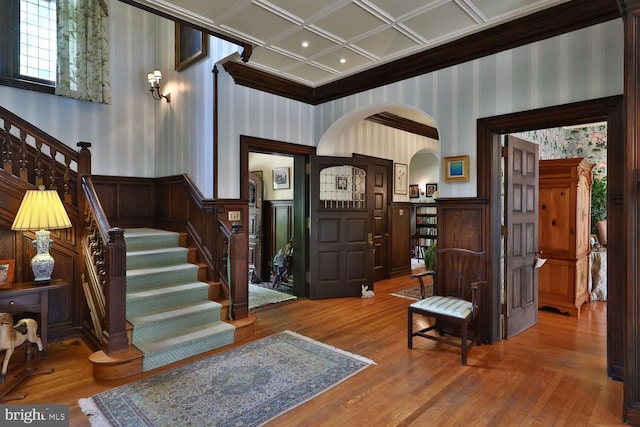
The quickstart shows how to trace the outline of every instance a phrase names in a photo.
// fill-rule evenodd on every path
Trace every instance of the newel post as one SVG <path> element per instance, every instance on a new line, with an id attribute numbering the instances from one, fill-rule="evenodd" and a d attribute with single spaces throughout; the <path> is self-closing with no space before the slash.
<path id="1" fill-rule="evenodd" d="M 108 231 L 109 237 L 107 246 L 106 261 L 105 259 L 108 280 L 104 287 L 104 291 L 106 307 L 106 312 L 104 320 L 103 335 L 103 351 L 108 355 L 128 350 L 128 341 L 126 327 L 126 246 L 124 238 L 124 230 L 114 227 Z"/>
<path id="2" fill-rule="evenodd" d="M 85 198 L 81 183 L 82 183 L 82 176 L 91 175 L 91 153 L 89 149 L 92 144 L 89 142 L 78 142 L 76 145 L 81 148 L 78 155 L 77 174 L 77 194 L 76 199 L 78 208 L 82 210 L 85 204 L 84 202 Z"/>
<path id="3" fill-rule="evenodd" d="M 232 305 L 231 311 L 234 321 L 248 317 L 248 261 L 247 257 L 248 251 L 248 239 L 247 234 L 242 232 L 242 223 L 236 222 L 232 224 L 232 232 L 229 237 L 230 241 L 230 248 L 228 256 L 232 258 L 231 267 L 231 271 L 228 272 L 229 279 L 231 284 L 230 289 Z"/>

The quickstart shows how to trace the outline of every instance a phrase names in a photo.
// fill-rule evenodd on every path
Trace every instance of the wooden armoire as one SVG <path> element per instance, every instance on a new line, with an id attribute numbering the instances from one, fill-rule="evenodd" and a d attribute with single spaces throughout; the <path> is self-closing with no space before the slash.
<path id="1" fill-rule="evenodd" d="M 592 174 L 593 164 L 582 158 L 543 160 L 539 161 L 539 236 L 538 245 L 541 258 L 547 258 L 546 262 L 539 270 L 538 279 L 539 289 L 538 307 L 551 307 L 570 315 L 579 317 L 581 306 L 589 300 L 588 278 L 589 274 L 590 232 L 590 213 Z"/>

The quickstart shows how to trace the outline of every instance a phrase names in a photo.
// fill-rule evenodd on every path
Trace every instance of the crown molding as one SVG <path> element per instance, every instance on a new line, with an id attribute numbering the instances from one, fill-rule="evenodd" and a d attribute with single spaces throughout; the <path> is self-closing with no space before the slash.
<path id="1" fill-rule="evenodd" d="M 573 0 L 497 26 L 446 44 L 361 72 L 345 77 L 339 80 L 316 87 L 307 86 L 238 62 L 228 61 L 223 65 L 237 84 L 314 105 L 338 99 L 350 95 L 463 63 L 472 60 L 590 26 L 620 18 L 621 12 L 617 0 Z M 627 0 L 627 3 L 634 3 L 639 0 Z"/>

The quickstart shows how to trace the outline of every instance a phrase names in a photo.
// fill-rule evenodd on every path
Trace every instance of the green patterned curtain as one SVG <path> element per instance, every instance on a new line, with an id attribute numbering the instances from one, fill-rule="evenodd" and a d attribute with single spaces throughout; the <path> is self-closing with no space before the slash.
<path id="1" fill-rule="evenodd" d="M 109 69 L 109 49 L 107 35 L 107 22 L 108 12 L 105 0 L 57 0 L 57 49 L 58 53 L 57 64 L 56 94 L 89 101 L 110 104 L 111 100 Z"/>

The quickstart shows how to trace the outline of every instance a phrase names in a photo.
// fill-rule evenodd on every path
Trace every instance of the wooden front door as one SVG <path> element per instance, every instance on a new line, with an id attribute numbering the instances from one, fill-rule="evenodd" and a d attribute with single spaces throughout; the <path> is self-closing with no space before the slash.
<path id="1" fill-rule="evenodd" d="M 362 284 L 373 290 L 373 175 L 373 162 L 368 159 L 312 156 L 310 182 L 311 208 L 310 275 L 310 299 L 360 296 Z"/>
<path id="2" fill-rule="evenodd" d="M 259 175 L 254 173 L 249 173 L 249 196 L 248 200 L 249 204 L 248 231 L 249 263 L 249 278 L 252 283 L 259 283 L 263 281 L 269 281 L 269 276 L 263 277 L 264 273 L 262 258 L 262 230 L 263 180 Z"/>
<path id="3" fill-rule="evenodd" d="M 510 338 L 536 324 L 538 319 L 538 292 L 537 271 L 534 267 L 536 262 L 538 246 L 538 159 L 539 145 L 507 135 L 505 145 L 507 150 L 505 181 L 505 224 L 506 228 L 505 251 L 505 298 L 506 308 L 505 337 Z"/>

